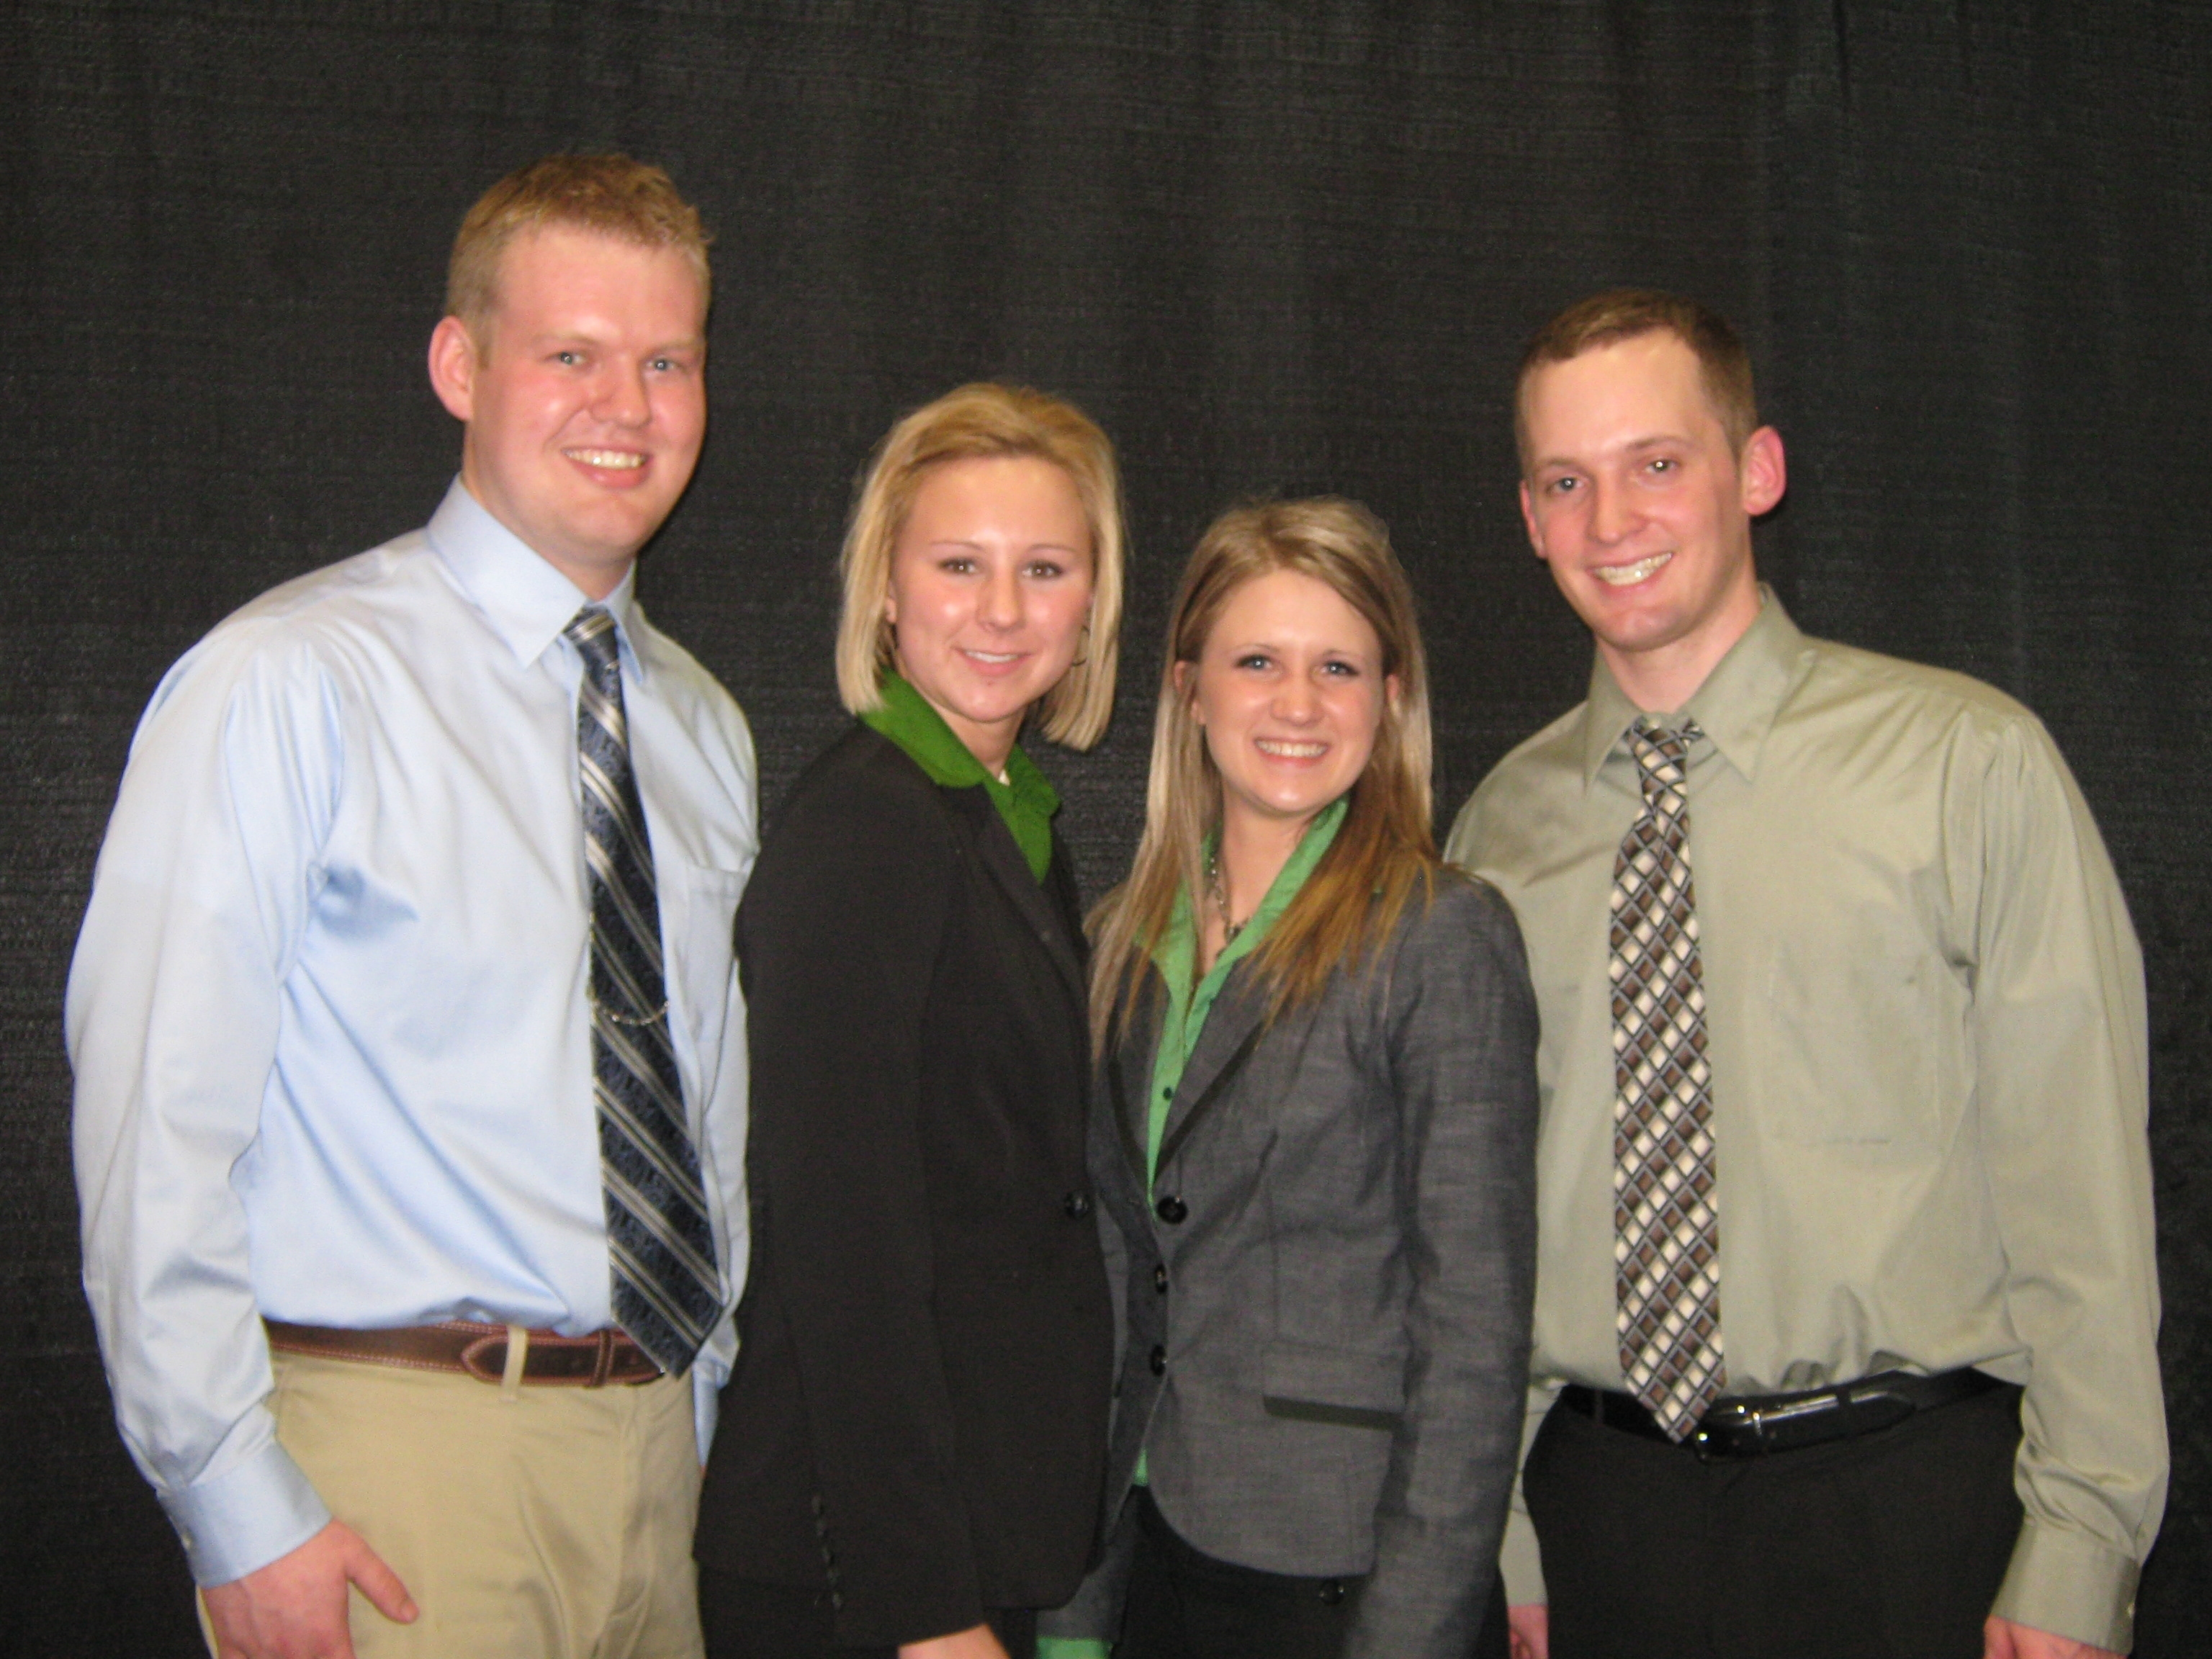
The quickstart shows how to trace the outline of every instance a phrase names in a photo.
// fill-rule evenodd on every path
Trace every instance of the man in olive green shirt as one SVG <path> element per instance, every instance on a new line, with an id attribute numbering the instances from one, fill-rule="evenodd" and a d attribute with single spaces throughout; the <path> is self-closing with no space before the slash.
<path id="1" fill-rule="evenodd" d="M 1516 1655 L 1961 1652 L 2002 1659 L 2126 1652 L 2138 1566 L 2157 1533 L 2166 1483 L 2146 1118 L 2145 1016 L 2140 955 L 2098 830 L 2049 735 L 2020 704 L 1967 678 L 1806 638 L 1753 574 L 1749 526 L 1784 495 L 1782 441 L 1756 422 L 1747 359 L 1723 321 L 1671 295 L 1623 290 L 1571 308 L 1531 344 L 1516 392 L 1524 516 L 1533 544 L 1597 643 L 1589 700 L 1516 749 L 1476 791 L 1453 830 L 1449 856 L 1501 887 L 1522 921 L 1541 1012 L 1539 1278 L 1524 1474 L 1503 1557 Z M 1722 1398 L 1675 1425 L 1624 1381 L 1630 1357 L 1616 1255 L 1617 1112 L 1634 1084 L 1616 1064 L 1616 861 L 1632 825 L 1652 821 L 1632 730 L 1643 716 L 1684 741 L 1680 781 L 1699 1113 L 1686 1136 L 1706 1159 L 1717 1263 L 1700 1281 Z M 1798 1395 L 1761 1419 L 1732 1401 Z"/>

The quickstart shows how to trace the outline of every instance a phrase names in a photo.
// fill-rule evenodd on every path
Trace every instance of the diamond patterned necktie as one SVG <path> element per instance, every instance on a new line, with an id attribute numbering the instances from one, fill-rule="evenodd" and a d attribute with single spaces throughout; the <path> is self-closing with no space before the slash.
<path id="1" fill-rule="evenodd" d="M 581 799 L 592 917 L 591 978 L 593 1073 L 615 1317 L 623 1329 L 672 1376 L 685 1370 L 721 1311 L 720 1281 L 697 1154 L 689 1133 L 669 1031 L 658 907 L 647 826 L 630 765 L 615 624 L 605 609 L 587 605 L 563 631 L 584 659 L 577 714 Z"/>
<path id="2" fill-rule="evenodd" d="M 1611 903 L 1610 964 L 1616 1086 L 1614 1114 L 1617 1333 L 1627 1388 L 1677 1442 L 1687 1437 L 1726 1382 L 1719 1305 L 1718 1230 L 1701 963 L 1689 857 L 1685 785 L 1687 749 L 1703 735 L 1693 722 L 1670 731 L 1646 718 L 1629 733 L 1642 785 L 1643 808 L 1617 854 Z"/>

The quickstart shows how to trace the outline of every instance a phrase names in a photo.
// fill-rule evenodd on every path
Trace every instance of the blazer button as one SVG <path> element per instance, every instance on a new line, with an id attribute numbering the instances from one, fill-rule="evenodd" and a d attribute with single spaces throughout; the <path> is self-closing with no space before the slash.
<path id="1" fill-rule="evenodd" d="M 1164 1375 L 1167 1359 L 1166 1352 L 1164 1346 L 1157 1345 L 1152 1349 L 1149 1358 L 1152 1372 L 1156 1376 Z"/>
<path id="2" fill-rule="evenodd" d="M 1156 1291 L 1164 1294 L 1167 1291 L 1169 1285 L 1168 1275 L 1164 1265 L 1156 1264 L 1152 1279 Z"/>
<path id="3" fill-rule="evenodd" d="M 1323 1605 L 1333 1607 L 1341 1604 L 1346 1596 L 1346 1588 L 1340 1580 L 1331 1579 L 1325 1582 L 1320 1588 L 1318 1592 L 1319 1599 Z"/>
<path id="4" fill-rule="evenodd" d="M 1088 1216 L 1093 1208 L 1091 1196 L 1084 1191 L 1070 1191 L 1063 1197 L 1062 1208 L 1069 1218 L 1079 1220 Z"/>
<path id="5" fill-rule="evenodd" d="M 1178 1197 L 1171 1194 L 1160 1197 L 1155 1206 L 1156 1212 L 1162 1221 L 1170 1225 L 1182 1224 L 1188 1213 L 1187 1204 Z"/>

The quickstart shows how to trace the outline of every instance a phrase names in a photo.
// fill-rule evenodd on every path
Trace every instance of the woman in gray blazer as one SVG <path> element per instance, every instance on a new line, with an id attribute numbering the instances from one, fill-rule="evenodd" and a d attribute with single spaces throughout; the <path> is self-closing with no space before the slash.
<path id="1" fill-rule="evenodd" d="M 1356 503 L 1327 499 L 1241 507 L 1218 519 L 1199 544 L 1175 605 L 1154 738 L 1146 824 L 1131 876 L 1095 916 L 1091 1014 L 1101 1062 L 1089 1152 L 1115 1286 L 1121 1359 L 1108 1469 L 1108 1556 L 1073 1603 L 1046 1623 L 1048 1659 L 1113 1650 L 1116 1659 L 1466 1658 L 1486 1602 L 1519 1446 L 1533 1280 L 1535 1011 L 1516 921 L 1495 890 L 1439 866 L 1430 828 L 1430 734 L 1424 664 L 1409 590 L 1381 524 Z"/>

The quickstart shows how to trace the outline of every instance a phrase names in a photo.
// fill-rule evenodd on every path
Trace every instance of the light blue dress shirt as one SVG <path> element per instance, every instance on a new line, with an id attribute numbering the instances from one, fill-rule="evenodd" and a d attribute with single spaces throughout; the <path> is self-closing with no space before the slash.
<path id="1" fill-rule="evenodd" d="M 575 731 L 580 657 L 560 633 L 586 599 L 455 483 L 426 529 L 273 589 L 219 624 L 166 675 L 139 726 L 100 860 L 70 982 L 67 1012 L 87 1287 L 125 1443 L 175 1524 L 199 1583 L 227 1583 L 304 1543 L 329 1513 L 275 1436 L 262 1318 L 359 1328 L 468 1319 L 584 1334 L 612 1322 L 586 1006 L 589 930 Z M 713 677 L 647 622 L 625 582 L 604 602 L 617 623 L 635 773 L 647 816 L 659 891 L 673 1042 L 732 1304 L 746 1268 L 744 1025 L 731 950 L 733 913 L 757 848 L 754 751 L 741 712 Z M 726 1314 L 694 1368 L 702 1458 L 736 1345 Z"/>

